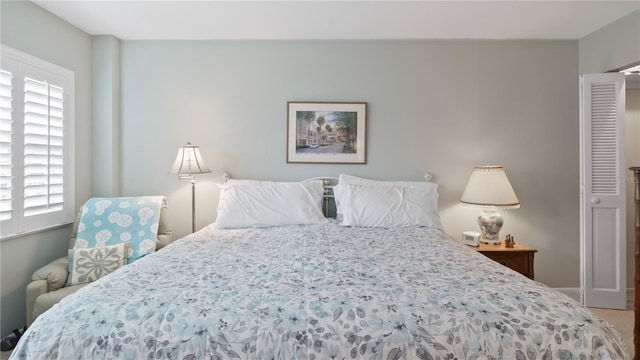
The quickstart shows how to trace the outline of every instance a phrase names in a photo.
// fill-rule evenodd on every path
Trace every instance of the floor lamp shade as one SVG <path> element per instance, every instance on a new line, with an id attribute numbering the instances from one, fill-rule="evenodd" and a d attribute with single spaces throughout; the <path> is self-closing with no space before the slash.
<path id="1" fill-rule="evenodd" d="M 478 166 L 473 171 L 461 198 L 460 202 L 466 205 L 483 208 L 484 212 L 479 216 L 478 221 L 482 234 L 481 238 L 483 242 L 493 244 L 500 244 L 499 233 L 503 225 L 503 217 L 496 211 L 499 209 L 515 209 L 520 207 L 520 203 L 510 183 L 504 170 L 501 166 Z"/>
<path id="2" fill-rule="evenodd" d="M 170 170 L 170 173 L 177 174 L 179 175 L 179 179 L 190 179 L 192 187 L 192 232 L 195 232 L 196 227 L 195 222 L 196 209 L 195 204 L 195 179 L 194 174 L 208 173 L 212 171 L 207 166 L 204 161 L 198 147 L 188 143 L 186 146 L 180 147 L 174 163 Z"/>
<path id="3" fill-rule="evenodd" d="M 188 143 L 186 146 L 180 147 L 174 163 L 170 170 L 170 173 L 177 174 L 194 174 L 207 173 L 212 171 L 207 166 L 204 161 L 198 147 Z"/>

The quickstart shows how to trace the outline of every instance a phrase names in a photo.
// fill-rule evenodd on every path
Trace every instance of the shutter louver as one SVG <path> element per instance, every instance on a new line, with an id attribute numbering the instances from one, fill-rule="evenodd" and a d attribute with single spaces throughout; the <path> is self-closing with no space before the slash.
<path id="1" fill-rule="evenodd" d="M 13 127 L 12 110 L 12 103 L 13 99 L 12 94 L 12 84 L 13 76 L 9 71 L 0 70 L 0 220 L 8 220 L 12 218 L 13 188 L 13 169 L 12 146 Z"/>
<path id="2" fill-rule="evenodd" d="M 592 143 L 591 154 L 592 167 L 591 172 L 591 182 L 592 194 L 616 194 L 618 191 L 618 183 L 616 179 L 618 175 L 617 160 L 616 107 L 616 89 L 615 84 L 592 84 L 591 89 L 591 139 Z"/>
<path id="3" fill-rule="evenodd" d="M 63 189 L 63 152 L 64 92 L 62 88 L 51 85 L 44 81 L 38 81 L 25 76 L 24 86 L 24 215 L 28 216 L 62 210 L 64 198 Z"/>

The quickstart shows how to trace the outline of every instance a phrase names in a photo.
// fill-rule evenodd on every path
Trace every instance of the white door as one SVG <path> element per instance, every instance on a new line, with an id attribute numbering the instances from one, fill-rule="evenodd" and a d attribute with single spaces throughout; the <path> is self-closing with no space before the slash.
<path id="1" fill-rule="evenodd" d="M 626 309 L 626 200 L 624 179 L 626 175 L 624 135 L 625 91 L 624 75 L 619 73 L 584 75 L 580 77 L 580 146 L 581 180 L 581 289 L 584 306 L 620 309 Z"/>

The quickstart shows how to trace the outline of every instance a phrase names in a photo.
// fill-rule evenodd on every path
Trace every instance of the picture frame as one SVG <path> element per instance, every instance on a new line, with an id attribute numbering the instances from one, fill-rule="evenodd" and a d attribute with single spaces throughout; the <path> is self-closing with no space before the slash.
<path id="1" fill-rule="evenodd" d="M 286 163 L 329 164 L 366 164 L 367 102 L 340 102 L 288 101 L 287 106 L 287 146 Z"/>

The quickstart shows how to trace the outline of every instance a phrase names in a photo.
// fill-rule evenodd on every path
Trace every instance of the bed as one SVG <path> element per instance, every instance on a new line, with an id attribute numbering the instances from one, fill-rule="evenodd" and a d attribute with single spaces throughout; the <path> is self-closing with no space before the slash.
<path id="1" fill-rule="evenodd" d="M 290 187 L 253 182 L 231 184 L 222 190 L 217 222 L 82 288 L 37 318 L 21 339 L 11 358 L 17 359 L 401 359 L 630 359 L 618 331 L 570 298 L 494 262 L 457 241 L 443 231 L 433 207 L 438 198 L 432 186 L 415 192 L 410 183 L 354 184 L 336 188 L 338 219 L 315 218 L 323 197 L 330 197 L 325 183 L 309 186 L 291 196 Z M 249 212 L 246 204 L 265 194 L 265 187 L 276 197 L 286 196 L 288 216 Z M 251 209 L 282 209 L 281 199 L 248 204 Z M 314 206 L 297 206 L 298 198 L 309 195 Z M 298 217 L 307 210 L 315 219 L 306 223 Z M 402 201 L 389 208 L 390 201 L 399 196 Z M 239 215 L 234 206 L 245 213 Z"/>

